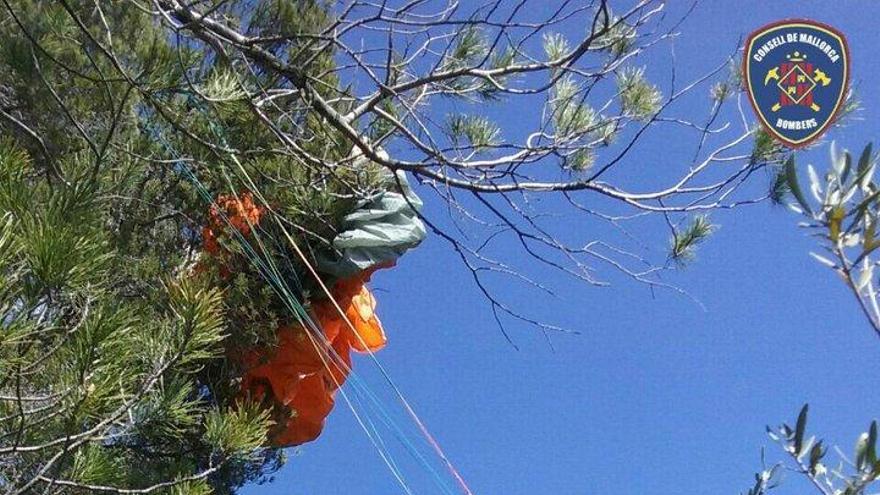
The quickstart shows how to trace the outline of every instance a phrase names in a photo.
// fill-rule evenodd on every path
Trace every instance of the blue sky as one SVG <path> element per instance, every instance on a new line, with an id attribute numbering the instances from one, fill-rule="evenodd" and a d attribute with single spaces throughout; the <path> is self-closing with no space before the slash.
<path id="1" fill-rule="evenodd" d="M 698 297 L 705 310 L 687 298 L 618 279 L 610 288 L 589 287 L 538 267 L 534 273 L 559 289 L 562 299 L 548 302 L 511 283 L 498 283 L 499 293 L 535 316 L 582 332 L 578 335 L 554 336 L 553 350 L 533 327 L 509 326 L 518 349 L 505 342 L 470 275 L 447 245 L 434 236 L 403 258 L 397 268 L 377 274 L 373 281 L 390 344 L 377 356 L 477 494 L 615 494 L 740 493 L 760 468 L 760 449 L 766 445 L 770 462 L 783 456 L 764 434 L 764 425 L 793 420 L 803 402 L 811 403 L 811 429 L 846 451 L 880 409 L 875 368 L 880 345 L 840 280 L 807 255 L 814 245 L 796 225 L 798 218 L 784 209 L 765 204 L 712 215 L 721 228 L 700 250 L 697 262 L 674 275 L 674 282 Z M 806 17 L 829 23 L 844 32 L 850 43 L 853 79 L 864 105 L 857 122 L 829 133 L 822 146 L 799 157 L 801 163 L 827 164 L 827 143 L 833 138 L 843 147 L 858 150 L 876 136 L 880 98 L 874 91 L 880 72 L 880 56 L 876 44 L 877 6 L 870 2 L 758 1 L 706 2 L 686 21 L 674 46 L 682 76 L 694 76 L 722 61 L 742 37 L 763 24 L 788 17 Z M 386 494 L 403 493 L 344 404 L 339 400 L 321 438 L 296 450 L 272 484 L 245 488 L 244 494 Z M 626 160 L 636 164 L 676 155 L 672 134 L 660 134 Z M 411 477 L 414 493 L 440 493 L 399 448 L 402 471 Z M 363 355 L 354 363 L 368 384 L 382 394 L 383 381 Z M 661 251 L 668 235 L 660 219 L 646 224 L 644 234 Z M 425 195 L 427 216 L 444 216 L 439 200 Z M 517 107 L 491 110 L 516 128 Z M 662 51 L 639 59 L 653 69 L 668 60 Z M 778 493 L 806 493 L 795 476 Z M 383 398 L 397 421 L 407 420 L 391 396 Z M 593 225 L 573 215 L 565 226 L 586 231 Z M 705 113 L 705 100 L 681 111 Z M 669 8 L 680 14 L 690 3 L 675 1 Z M 526 254 L 508 250 L 519 263 L 530 263 Z M 766 177 L 756 177 L 757 186 L 764 186 Z M 643 174 L 636 166 L 624 173 Z"/>

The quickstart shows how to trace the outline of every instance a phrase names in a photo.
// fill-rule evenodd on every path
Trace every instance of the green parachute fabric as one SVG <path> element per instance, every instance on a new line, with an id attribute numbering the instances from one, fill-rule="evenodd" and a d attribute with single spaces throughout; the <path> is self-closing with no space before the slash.
<path id="1" fill-rule="evenodd" d="M 426 237 L 426 228 L 417 213 L 422 207 L 422 201 L 412 190 L 403 172 L 399 170 L 396 174 L 397 181 L 392 181 L 394 189 L 378 193 L 373 196 L 360 201 L 354 211 L 343 218 L 342 231 L 332 241 L 337 256 L 319 256 L 317 260 L 319 271 L 340 279 L 350 277 L 362 271 L 383 263 L 393 263 L 406 251 L 417 246 Z"/>

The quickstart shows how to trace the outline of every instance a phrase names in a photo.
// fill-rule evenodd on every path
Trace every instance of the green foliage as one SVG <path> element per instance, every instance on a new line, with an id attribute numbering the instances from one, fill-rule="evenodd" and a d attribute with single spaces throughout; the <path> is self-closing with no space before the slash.
<path id="1" fill-rule="evenodd" d="M 598 113 L 585 101 L 584 91 L 570 75 L 559 77 L 553 86 L 549 103 L 550 116 L 554 131 L 554 138 L 557 144 L 571 150 L 562 155 L 562 167 L 571 171 L 582 172 L 591 168 L 596 158 L 596 148 L 607 146 L 614 141 L 618 129 L 615 120 Z M 557 43 L 551 36 L 550 45 Z"/>
<path id="2" fill-rule="evenodd" d="M 710 97 L 714 100 L 718 102 L 723 102 L 734 93 L 730 85 L 727 81 L 719 81 L 713 85 L 710 89 Z"/>
<path id="3" fill-rule="evenodd" d="M 751 164 L 768 163 L 779 163 L 781 156 L 785 153 L 785 148 L 774 138 L 762 128 L 755 129 L 753 145 L 750 157 Z"/>
<path id="4" fill-rule="evenodd" d="M 784 178 L 785 189 L 791 192 L 792 196 L 796 199 L 801 208 L 809 214 L 812 214 L 812 210 L 803 193 L 798 180 L 794 156 L 790 156 L 786 162 L 783 168 L 782 174 Z"/>
<path id="5" fill-rule="evenodd" d="M 570 169 L 577 172 L 582 172 L 590 169 L 595 161 L 595 153 L 588 149 L 580 149 L 573 153 L 567 157 L 567 164 Z"/>
<path id="6" fill-rule="evenodd" d="M 599 11 L 594 29 L 597 34 L 593 44 L 595 48 L 607 51 L 616 59 L 629 52 L 633 49 L 637 35 L 636 29 L 611 12 L 611 8 L 607 6 Z"/>
<path id="7" fill-rule="evenodd" d="M 507 84 L 511 81 L 512 76 L 508 74 L 501 74 L 493 77 L 491 81 L 481 78 L 474 80 L 473 83 L 477 86 L 479 95 L 483 100 L 492 101 L 502 100 L 503 94 L 499 87 Z M 489 58 L 488 69 L 493 70 L 509 68 L 518 62 L 516 49 L 509 47 L 502 49 L 495 49 Z"/>
<path id="8" fill-rule="evenodd" d="M 448 116 L 447 123 L 450 136 L 453 142 L 456 146 L 460 146 L 464 145 L 463 141 L 466 140 L 470 148 L 476 151 L 498 144 L 498 139 L 500 132 L 499 127 L 485 117 L 471 115 L 456 114 Z"/>
<path id="9" fill-rule="evenodd" d="M 517 62 L 516 51 L 511 47 L 499 51 L 497 50 L 493 53 L 490 59 L 490 69 L 496 69 L 509 67 Z M 504 82 L 505 78 L 503 77 L 497 80 L 500 82 Z"/>
<path id="10" fill-rule="evenodd" d="M 165 342 L 170 342 L 177 348 L 182 349 L 181 365 L 199 364 L 220 356 L 222 349 L 218 344 L 224 339 L 222 306 L 223 302 L 217 289 L 204 289 L 188 280 L 184 280 L 169 285 L 166 289 L 169 301 L 169 313 L 176 315 L 173 328 L 164 329 L 162 337 Z M 191 371 L 198 371 L 197 367 Z"/>
<path id="11" fill-rule="evenodd" d="M 543 40 L 543 47 L 549 61 L 554 61 L 560 59 L 570 51 L 570 46 L 566 38 L 560 33 L 545 33 Z"/>
<path id="12" fill-rule="evenodd" d="M 880 303 L 874 269 L 877 263 L 873 257 L 880 243 L 877 239 L 877 223 L 880 216 L 880 187 L 873 179 L 878 160 L 871 143 L 864 147 L 857 159 L 846 150 L 840 151 L 833 142 L 830 147 L 830 165 L 822 178 L 811 164 L 806 167 L 807 180 L 802 180 L 793 154 L 786 160 L 777 177 L 780 198 L 791 197 L 789 208 L 806 219 L 799 225 L 810 230 L 822 251 L 809 253 L 819 262 L 832 270 L 843 281 L 856 299 L 876 334 L 880 335 Z M 768 431 L 769 437 L 780 445 L 789 458 L 756 475 L 756 482 L 747 495 L 764 495 L 780 484 L 776 473 L 786 470 L 805 476 L 822 495 L 862 495 L 876 492 L 875 484 L 880 475 L 880 462 L 877 451 L 877 421 L 872 421 L 867 431 L 858 438 L 853 456 L 849 457 L 836 448 L 841 458 L 836 462 L 827 460 L 829 450 L 825 442 L 807 434 L 808 406 L 804 405 L 793 426 L 786 424 Z"/>
<path id="13" fill-rule="evenodd" d="M 680 264 L 685 264 L 693 259 L 698 245 L 704 242 L 714 231 L 716 227 L 711 223 L 705 215 L 695 215 L 687 226 L 683 229 L 674 231 L 671 242 L 670 259 Z"/>
<path id="14" fill-rule="evenodd" d="M 831 147 L 832 164 L 822 181 L 811 164 L 807 166 L 811 199 L 804 192 L 799 181 L 794 156 L 790 157 L 785 166 L 787 184 L 796 202 L 795 209 L 809 217 L 815 222 L 817 227 L 825 231 L 825 238 L 834 245 L 841 243 L 847 247 L 861 246 L 863 250 L 858 258 L 863 258 L 877 247 L 874 234 L 878 216 L 880 189 L 873 180 L 877 160 L 870 143 L 863 149 L 856 163 L 848 151 L 839 153 L 833 143 Z"/>
<path id="15" fill-rule="evenodd" d="M 620 102 L 623 113 L 637 119 L 647 120 L 659 111 L 662 95 L 658 88 L 649 82 L 644 75 L 644 68 L 627 67 L 617 73 L 617 83 Z"/>
<path id="16" fill-rule="evenodd" d="M 181 275 L 165 284 L 157 283 L 135 297 L 128 294 L 130 272 L 115 269 L 129 261 L 127 253 L 113 246 L 107 226 L 113 212 L 104 180 L 79 177 L 66 186 L 46 184 L 22 151 L 8 142 L 0 146 L 0 176 L 4 177 L 0 197 L 0 216 L 3 220 L 0 236 L 0 309 L 5 328 L 0 343 L 1 386 L 7 399 L 0 400 L 0 449 L 40 448 L 31 455 L 16 458 L 15 469 L 22 483 L 35 478 L 47 461 L 59 481 L 92 485 L 147 486 L 190 475 L 215 463 L 209 445 L 198 442 L 206 427 L 201 419 L 209 405 L 199 373 L 222 353 L 224 338 L 223 301 L 218 290 L 199 287 L 199 280 Z M 252 438 L 265 433 L 266 421 L 254 414 L 235 414 L 233 423 L 251 441 L 236 443 L 232 456 L 259 448 Z M 178 452 L 189 452 L 183 463 Z"/>
<path id="17" fill-rule="evenodd" d="M 468 25 L 455 33 L 442 55 L 438 68 L 439 72 L 449 74 L 460 74 L 476 68 L 491 70 L 508 68 L 517 62 L 517 52 L 513 46 L 497 43 L 491 47 L 486 38 L 486 33 L 477 25 Z M 447 78 L 441 83 L 444 93 L 459 98 L 481 99 L 485 101 L 500 100 L 504 95 L 502 88 L 513 76 L 509 74 L 495 74 L 491 78 L 468 75 Z M 395 80 L 399 79 L 400 74 L 396 72 L 391 75 Z"/>
<path id="18" fill-rule="evenodd" d="M 270 425 L 269 413 L 257 404 L 249 402 L 238 402 L 235 407 L 222 412 L 215 410 L 208 413 L 205 422 L 205 438 L 207 443 L 225 455 L 232 455 L 247 456 L 259 450 L 264 444 L 266 440 L 266 432 Z"/>
<path id="19" fill-rule="evenodd" d="M 581 88 L 569 77 L 561 77 L 554 87 L 552 105 L 554 124 L 558 139 L 573 134 L 581 134 L 595 129 L 597 118 L 595 111 L 582 101 Z"/>
<path id="20" fill-rule="evenodd" d="M 782 204 L 787 195 L 791 193 L 789 182 L 785 169 L 786 168 L 777 168 L 770 186 L 769 196 L 772 203 L 776 205 Z"/>
<path id="21" fill-rule="evenodd" d="M 243 99 L 245 95 L 245 93 L 241 86 L 241 83 L 233 72 L 221 69 L 210 74 L 203 86 L 199 90 L 202 95 L 210 101 L 217 103 L 228 103 Z"/>
<path id="22" fill-rule="evenodd" d="M 789 462 L 780 462 L 756 475 L 756 484 L 747 491 L 747 495 L 765 495 L 780 485 L 781 479 L 780 472 L 787 469 L 805 476 L 824 494 L 851 495 L 861 495 L 870 493 L 874 483 L 880 476 L 880 460 L 877 456 L 877 421 L 872 421 L 867 432 L 863 433 L 856 442 L 855 450 L 851 459 L 844 459 L 836 466 L 829 466 L 826 458 L 829 450 L 825 443 L 814 436 L 807 436 L 808 406 L 804 404 L 793 427 L 785 423 L 776 428 L 767 428 L 768 437 L 778 444 L 789 457 Z"/>
<path id="23" fill-rule="evenodd" d="M 391 119 L 399 120 L 400 111 L 397 105 L 391 100 L 386 100 L 379 104 L 379 108 L 382 113 L 376 116 L 373 121 L 367 128 L 365 134 L 374 142 L 380 142 L 396 130 L 395 124 Z"/>
<path id="24" fill-rule="evenodd" d="M 855 119 L 855 115 L 861 107 L 861 100 L 856 89 L 850 88 L 844 98 L 844 102 L 835 117 L 834 126 L 837 127 L 844 127 L 851 121 Z"/>
<path id="25" fill-rule="evenodd" d="M 482 58 L 486 56 L 488 49 L 483 32 L 477 27 L 470 25 L 465 27 L 456 34 L 455 40 L 451 46 L 445 58 L 444 69 L 452 71 L 475 65 Z"/>
<path id="26" fill-rule="evenodd" d="M 728 64 L 728 74 L 725 80 L 719 81 L 710 88 L 710 97 L 718 103 L 725 101 L 726 99 L 742 90 L 742 70 L 739 64 L 732 60 Z"/>
<path id="27" fill-rule="evenodd" d="M 74 453 L 70 474 L 70 479 L 76 482 L 91 485 L 103 483 L 115 484 L 124 481 L 125 475 L 125 464 L 122 459 L 115 456 L 111 450 L 90 445 Z"/>
<path id="28" fill-rule="evenodd" d="M 262 112 L 287 112 L 288 119 L 275 131 L 262 124 L 245 92 L 264 86 L 281 86 L 277 73 L 245 72 L 238 62 L 214 56 L 211 47 L 170 35 L 150 14 L 121 3 L 68 2 L 63 4 L 14 0 L 3 11 L 0 27 L 0 104 L 15 120 L 0 117 L 0 447 L 0 483 L 6 489 L 39 492 L 83 491 L 85 485 L 103 487 L 103 491 L 151 489 L 157 493 L 229 493 L 248 481 L 259 480 L 280 466 L 283 453 L 266 447 L 267 416 L 254 405 L 239 403 L 240 366 L 230 356 L 254 345 L 272 345 L 276 326 L 290 321 L 290 311 L 246 259 L 246 245 L 223 238 L 229 261 L 247 267 L 237 277 L 219 277 L 220 266 L 199 255 L 212 196 L 259 190 L 308 253 L 326 252 L 342 218 L 358 201 L 392 185 L 375 163 L 352 159 L 352 145 L 311 113 L 296 108 L 286 95 L 266 105 Z M 217 6 L 217 13 L 252 35 L 285 37 L 316 32 L 333 22 L 323 2 L 264 0 L 243 6 L 235 2 Z M 303 73 L 320 81 L 315 91 L 334 98 L 346 91 L 328 71 L 334 67 L 334 52 L 307 36 L 263 46 L 285 60 L 298 61 Z M 268 253 L 297 290 L 311 290 L 295 276 L 301 271 L 273 221 L 259 227 Z M 339 165 L 329 171 L 275 152 L 278 132 L 282 132 L 305 150 Z M 209 192 L 207 199 L 186 172 L 191 170 Z M 105 52 L 108 31 L 112 36 L 113 58 Z M 468 56 L 469 34 L 458 55 Z"/>
<path id="29" fill-rule="evenodd" d="M 831 164 L 822 178 L 811 164 L 806 167 L 808 182 L 800 179 L 794 157 L 790 157 L 784 167 L 787 186 L 794 201 L 788 207 L 807 219 L 802 226 L 811 230 L 819 240 L 821 251 L 809 253 L 818 261 L 833 270 L 843 279 L 858 301 L 876 333 L 880 335 L 880 302 L 877 298 L 878 288 L 874 273 L 876 263 L 874 256 L 880 242 L 877 238 L 877 226 L 880 219 L 880 187 L 874 180 L 877 158 L 870 143 L 861 152 L 857 160 L 847 151 L 839 151 L 833 142 L 831 146 Z"/>

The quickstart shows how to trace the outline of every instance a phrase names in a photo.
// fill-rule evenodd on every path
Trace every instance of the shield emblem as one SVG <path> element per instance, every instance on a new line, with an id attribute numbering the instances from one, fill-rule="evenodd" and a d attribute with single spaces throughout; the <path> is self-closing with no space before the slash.
<path id="1" fill-rule="evenodd" d="M 743 67 L 747 92 L 752 105 L 762 125 L 772 136 L 792 148 L 803 147 L 818 138 L 830 127 L 844 103 L 849 81 L 849 50 L 844 36 L 837 30 L 827 25 L 811 20 L 784 20 L 763 27 L 750 34 L 745 46 Z"/>

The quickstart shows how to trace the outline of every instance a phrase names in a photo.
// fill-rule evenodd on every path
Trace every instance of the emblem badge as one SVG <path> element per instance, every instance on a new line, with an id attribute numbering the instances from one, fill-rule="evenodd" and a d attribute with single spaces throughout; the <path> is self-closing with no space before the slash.
<path id="1" fill-rule="evenodd" d="M 751 34 L 746 42 L 743 67 L 747 92 L 758 118 L 769 133 L 789 147 L 796 148 L 805 146 L 822 135 L 832 124 L 846 97 L 849 77 L 849 52 L 845 37 L 834 28 L 811 20 L 786 20 L 764 26 Z"/>

